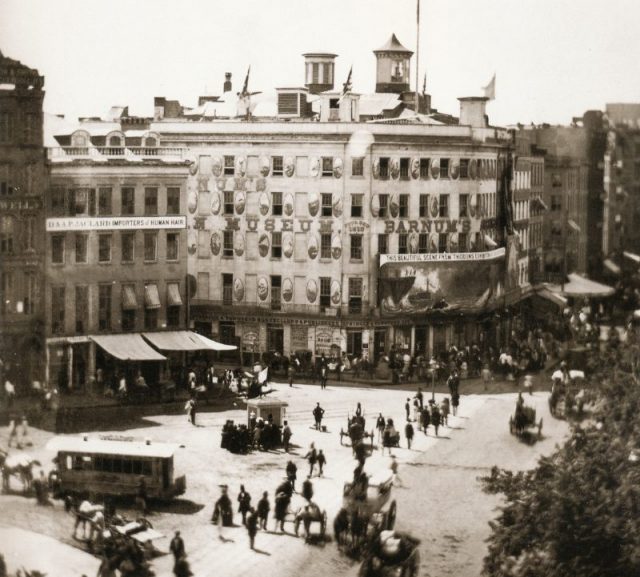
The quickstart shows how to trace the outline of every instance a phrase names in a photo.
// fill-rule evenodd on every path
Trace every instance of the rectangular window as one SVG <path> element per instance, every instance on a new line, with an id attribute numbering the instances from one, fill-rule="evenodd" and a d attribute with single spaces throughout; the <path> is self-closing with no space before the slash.
<path id="1" fill-rule="evenodd" d="M 407 254 L 408 252 L 408 234 L 404 233 L 400 233 L 398 236 L 398 253 L 401 254 Z"/>
<path id="2" fill-rule="evenodd" d="M 388 254 L 388 241 L 389 237 L 388 234 L 378 234 L 378 253 L 381 254 Z"/>
<path id="3" fill-rule="evenodd" d="M 403 180 L 409 180 L 409 171 L 410 159 L 408 158 L 400 158 L 400 179 Z"/>
<path id="4" fill-rule="evenodd" d="M 363 279 L 359 278 L 350 278 L 348 287 L 349 293 L 349 313 L 354 314 L 358 314 L 362 312 Z"/>
<path id="5" fill-rule="evenodd" d="M 180 187 L 167 187 L 167 215 L 175 215 L 180 214 Z"/>
<path id="6" fill-rule="evenodd" d="M 121 232 L 121 260 L 123 263 L 128 262 L 133 262 L 134 258 L 135 234 L 134 232 Z"/>
<path id="7" fill-rule="evenodd" d="M 209 233 L 207 230 L 198 230 L 197 235 L 197 254 L 198 258 L 210 258 L 211 254 L 210 248 Z"/>
<path id="8" fill-rule="evenodd" d="M 50 203 L 52 216 L 63 216 L 65 213 L 65 190 L 62 188 L 52 188 L 51 191 L 51 198 Z"/>
<path id="9" fill-rule="evenodd" d="M 132 187 L 122 187 L 121 190 L 121 215 L 126 216 L 135 214 L 135 189 Z"/>
<path id="10" fill-rule="evenodd" d="M 449 194 L 441 194 L 439 198 L 439 218 L 449 218 Z"/>
<path id="11" fill-rule="evenodd" d="M 1 278 L 2 284 L 1 282 L 0 309 L 4 313 L 8 313 L 12 311 L 14 285 L 13 278 L 13 273 L 7 271 L 2 273 Z"/>
<path id="12" fill-rule="evenodd" d="M 467 233 L 459 233 L 458 236 L 458 248 L 459 252 L 468 252 L 469 248 L 469 234 Z"/>
<path id="13" fill-rule="evenodd" d="M 322 177 L 333 177 L 333 157 L 322 157 Z"/>
<path id="14" fill-rule="evenodd" d="M 271 257 L 274 259 L 282 259 L 282 232 L 272 232 L 271 237 Z"/>
<path id="15" fill-rule="evenodd" d="M 25 295 L 23 300 L 24 304 L 24 314 L 34 314 L 37 300 L 38 284 L 36 273 L 32 272 L 25 272 L 24 276 L 25 282 Z"/>
<path id="16" fill-rule="evenodd" d="M 272 156 L 272 176 L 283 176 L 283 156 Z"/>
<path id="17" fill-rule="evenodd" d="M 421 194 L 419 197 L 419 217 L 424 218 L 429 216 L 429 194 Z"/>
<path id="18" fill-rule="evenodd" d="M 64 264 L 65 256 L 65 235 L 61 234 L 51 235 L 51 260 L 52 264 Z"/>
<path id="19" fill-rule="evenodd" d="M 158 310 L 160 309 L 154 308 L 144 308 L 144 323 L 145 329 L 149 330 L 153 330 L 157 328 L 158 324 Z"/>
<path id="20" fill-rule="evenodd" d="M 136 328 L 136 309 L 124 309 L 124 307 L 121 311 L 121 322 L 122 330 L 126 332 L 134 331 Z M 135 289 L 134 285 L 130 285 L 131 289 L 135 294 Z M 123 285 L 123 291 L 126 289 Z"/>
<path id="21" fill-rule="evenodd" d="M 79 334 L 85 333 L 88 322 L 88 286 L 75 286 L 75 332 Z"/>
<path id="22" fill-rule="evenodd" d="M 51 289 L 51 311 L 52 333 L 55 334 L 60 334 L 64 332 L 65 328 L 65 307 L 66 303 L 65 294 L 65 286 L 53 286 Z"/>
<path id="23" fill-rule="evenodd" d="M 277 216 L 282 216 L 283 212 L 283 196 L 282 192 L 272 192 L 272 215 Z"/>
<path id="24" fill-rule="evenodd" d="M 179 256 L 179 233 L 167 233 L 166 238 L 166 257 L 167 261 L 177 261 Z"/>
<path id="25" fill-rule="evenodd" d="M 331 306 L 331 277 L 320 277 L 320 303 L 321 311 L 323 311 Z"/>
<path id="26" fill-rule="evenodd" d="M 144 232 L 144 261 L 148 262 L 157 261 L 157 232 Z"/>
<path id="27" fill-rule="evenodd" d="M 388 206 L 389 194 L 379 194 L 379 218 L 386 218 L 388 215 Z"/>
<path id="28" fill-rule="evenodd" d="M 362 235 L 356 234 L 352 234 L 350 237 L 350 256 L 351 260 L 357 260 L 359 261 L 363 259 L 362 240 L 363 239 Z"/>
<path id="29" fill-rule="evenodd" d="M 95 213 L 95 189 L 83 188 L 70 190 L 70 216 L 93 216 Z"/>
<path id="30" fill-rule="evenodd" d="M 420 233 L 419 235 L 418 252 L 420 254 L 425 254 L 429 252 L 428 239 L 428 233 Z"/>
<path id="31" fill-rule="evenodd" d="M 448 158 L 441 158 L 440 161 L 440 178 L 443 179 L 448 179 L 449 177 L 449 171 L 450 159 Z"/>
<path id="32" fill-rule="evenodd" d="M 448 248 L 448 241 L 447 234 L 445 233 L 440 233 L 438 236 L 438 251 L 439 253 L 443 253 L 447 252 Z"/>
<path id="33" fill-rule="evenodd" d="M 0 142 L 9 142 L 13 140 L 14 134 L 14 116 L 12 112 L 0 112 Z"/>
<path id="34" fill-rule="evenodd" d="M 180 306 L 168 306 L 166 315 L 167 323 L 167 327 L 175 328 L 180 326 L 180 322 L 181 308 Z"/>
<path id="35" fill-rule="evenodd" d="M 234 238 L 233 231 L 225 230 L 223 233 L 223 257 L 229 258 L 233 257 L 234 242 Z"/>
<path id="36" fill-rule="evenodd" d="M 328 193 L 321 193 L 321 217 L 328 217 L 332 216 L 332 194 Z"/>
<path id="37" fill-rule="evenodd" d="M 361 218 L 363 215 L 363 194 L 351 194 L 351 217 L 356 218 Z"/>
<path id="38" fill-rule="evenodd" d="M 224 207 L 223 211 L 225 215 L 234 215 L 234 193 L 231 191 L 226 191 L 222 194 L 224 194 Z"/>
<path id="39" fill-rule="evenodd" d="M 98 190 L 98 216 L 108 216 L 112 215 L 112 187 L 100 187 Z"/>
<path id="40" fill-rule="evenodd" d="M 551 210 L 554 211 L 558 211 L 562 209 L 562 199 L 560 195 L 551 195 Z"/>
<path id="41" fill-rule="evenodd" d="M 224 175 L 231 176 L 235 175 L 235 157 L 233 156 L 224 156 Z"/>
<path id="42" fill-rule="evenodd" d="M 15 221 L 14 217 L 11 216 L 7 217 L 0 217 L 0 254 L 13 254 L 14 248 L 14 231 Z"/>
<path id="43" fill-rule="evenodd" d="M 389 179 L 389 169 L 390 159 L 387 157 L 381 157 L 379 160 L 379 169 L 380 179 Z"/>
<path id="44" fill-rule="evenodd" d="M 460 158 L 460 179 L 468 179 L 469 177 L 469 169 L 470 159 L 466 158 L 462 158 L 461 160 Z"/>
<path id="45" fill-rule="evenodd" d="M 98 314 L 98 326 L 99 330 L 104 331 L 111 329 L 112 290 L 112 284 L 107 284 L 103 285 L 99 285 Z"/>
<path id="46" fill-rule="evenodd" d="M 352 160 L 352 176 L 364 176 L 364 157 L 353 157 Z"/>
<path id="47" fill-rule="evenodd" d="M 106 263 L 111 261 L 111 254 L 112 234 L 99 234 L 98 237 L 98 261 L 101 263 Z"/>
<path id="48" fill-rule="evenodd" d="M 79 233 L 75 233 L 75 262 L 79 264 L 87 263 L 87 251 L 88 235 Z"/>
<path id="49" fill-rule="evenodd" d="M 332 239 L 330 233 L 324 233 L 320 235 L 321 237 L 321 244 L 320 259 L 331 259 L 331 247 Z"/>
<path id="50" fill-rule="evenodd" d="M 459 199 L 459 218 L 467 218 L 469 215 L 468 209 L 469 203 L 469 194 L 460 194 Z"/>
<path id="51" fill-rule="evenodd" d="M 233 304 L 233 274 L 222 274 L 222 287 L 223 305 L 229 306 Z"/>
<path id="52" fill-rule="evenodd" d="M 420 158 L 419 167 L 420 175 L 420 179 L 421 179 L 425 180 L 429 178 L 430 159 L 428 158 Z"/>
<path id="53" fill-rule="evenodd" d="M 271 306 L 271 310 L 280 310 L 282 301 L 281 296 L 281 276 L 275 275 L 271 277 L 271 289 L 270 293 L 271 299 L 270 298 Z"/>
<path id="54" fill-rule="evenodd" d="M 32 216 L 27 216 L 22 218 L 23 224 L 23 231 L 24 251 L 31 251 L 35 250 L 36 217 Z"/>
<path id="55" fill-rule="evenodd" d="M 407 218 L 409 211 L 409 194 L 399 194 L 399 218 Z"/>
<path id="56" fill-rule="evenodd" d="M 145 215 L 154 216 L 158 214 L 158 187 L 146 187 L 145 190 Z"/>

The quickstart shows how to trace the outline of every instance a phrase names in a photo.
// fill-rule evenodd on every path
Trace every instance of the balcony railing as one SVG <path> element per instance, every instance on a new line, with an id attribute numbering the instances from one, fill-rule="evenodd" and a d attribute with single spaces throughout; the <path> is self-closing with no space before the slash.
<path id="1" fill-rule="evenodd" d="M 270 299 L 262 303 L 249 304 L 233 302 L 232 304 L 225 300 L 212 300 L 195 298 L 190 301 L 191 308 L 207 308 L 216 312 L 232 312 L 236 314 L 271 314 L 276 316 L 299 315 L 307 315 L 334 318 L 359 318 L 372 316 L 369 301 L 351 299 L 349 304 L 327 307 L 319 304 L 305 305 L 289 303 L 282 301 L 276 304 Z"/>
<path id="2" fill-rule="evenodd" d="M 80 147 L 68 146 L 70 147 L 52 147 L 48 148 L 48 160 L 57 161 L 73 159 L 81 159 L 102 160 L 112 158 L 119 158 L 127 160 L 140 160 L 152 158 L 157 158 L 184 159 L 185 149 L 181 147 L 142 147 L 130 146 L 124 147 L 102 146 Z"/>

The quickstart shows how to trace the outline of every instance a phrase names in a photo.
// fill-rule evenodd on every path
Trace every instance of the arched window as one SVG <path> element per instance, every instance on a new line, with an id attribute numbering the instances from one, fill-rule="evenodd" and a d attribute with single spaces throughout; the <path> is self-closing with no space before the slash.
<path id="1" fill-rule="evenodd" d="M 71 146 L 73 147 L 84 148 L 88 147 L 89 143 L 89 134 L 84 131 L 77 131 L 72 134 L 71 139 Z"/>
<path id="2" fill-rule="evenodd" d="M 112 147 L 118 147 L 122 146 L 122 138 L 119 136 L 111 136 L 108 141 L 108 145 Z"/>

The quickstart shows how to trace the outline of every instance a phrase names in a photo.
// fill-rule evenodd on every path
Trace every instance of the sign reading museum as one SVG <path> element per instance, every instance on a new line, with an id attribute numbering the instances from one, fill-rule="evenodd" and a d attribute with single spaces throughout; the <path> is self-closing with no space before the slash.
<path id="1" fill-rule="evenodd" d="M 64 231 L 118 230 L 159 229 L 182 229 L 186 228 L 186 216 L 167 216 L 163 217 L 141 216 L 139 217 L 105 217 L 55 218 L 49 218 L 46 222 L 46 228 L 47 232 Z"/>

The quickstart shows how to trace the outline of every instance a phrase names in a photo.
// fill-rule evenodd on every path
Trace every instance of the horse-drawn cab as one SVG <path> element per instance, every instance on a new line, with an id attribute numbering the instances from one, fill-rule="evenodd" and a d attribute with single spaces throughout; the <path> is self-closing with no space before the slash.
<path id="1" fill-rule="evenodd" d="M 540 439 L 544 419 L 540 418 L 539 422 L 536 422 L 536 410 L 534 407 L 526 406 L 523 400 L 519 397 L 514 415 L 511 415 L 509 421 L 509 430 L 511 434 L 514 434 L 521 439 L 527 436 L 532 436 L 527 429 L 537 428 L 537 438 Z"/>
<path id="2" fill-rule="evenodd" d="M 366 421 L 364 417 L 357 415 L 347 419 L 347 431 L 341 428 L 340 433 L 340 443 L 343 444 L 343 437 L 350 437 L 351 445 L 354 450 L 357 444 L 364 441 L 365 439 L 369 438 L 371 445 L 371 449 L 373 448 L 374 432 L 367 432 L 365 429 Z"/>
<path id="3" fill-rule="evenodd" d="M 559 370 L 552 373 L 552 389 L 549 398 L 549 408 L 552 415 L 557 418 L 565 418 L 572 414 L 579 416 L 582 414 L 586 396 L 584 383 L 585 379 L 585 375 L 584 371 L 578 370 L 569 370 L 566 375 Z"/>
<path id="4" fill-rule="evenodd" d="M 367 519 L 367 525 L 372 525 L 378 530 L 393 529 L 396 519 L 397 505 L 395 500 L 391 500 L 391 493 L 393 482 L 393 475 L 391 471 L 384 471 L 370 478 L 363 477 L 360 482 L 345 482 L 343 490 L 343 508 L 350 513 Z"/>

